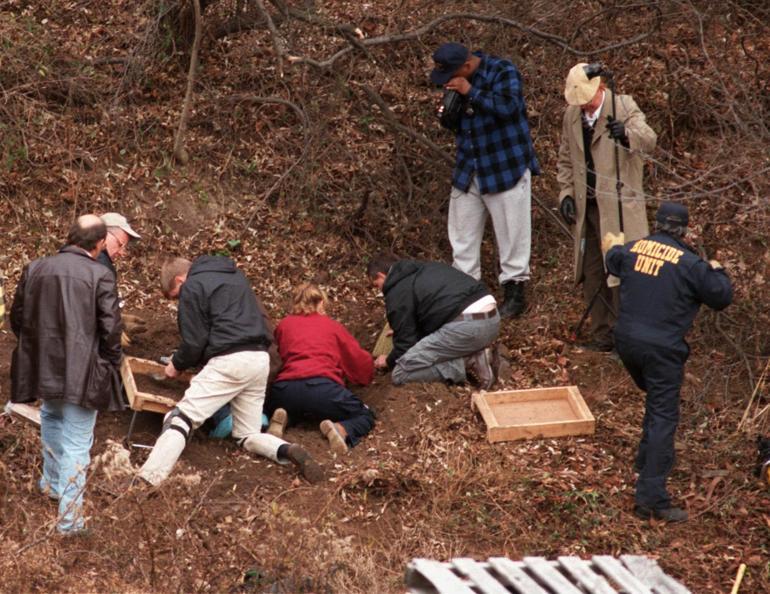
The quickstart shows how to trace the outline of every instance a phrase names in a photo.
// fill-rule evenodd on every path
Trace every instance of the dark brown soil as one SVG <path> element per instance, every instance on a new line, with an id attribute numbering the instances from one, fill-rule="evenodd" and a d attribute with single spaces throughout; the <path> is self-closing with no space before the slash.
<path id="1" fill-rule="evenodd" d="M 138 391 L 142 392 L 170 398 L 176 401 L 181 400 L 188 385 L 188 382 L 177 379 L 157 379 L 151 374 L 144 374 L 134 372 L 133 375 Z"/>
<path id="2" fill-rule="evenodd" d="M 351 591 L 398 591 L 401 570 L 379 575 L 390 582 L 381 590 L 359 569 L 374 572 L 379 559 L 399 559 L 402 566 L 413 556 L 507 556 L 656 551 L 662 547 L 703 556 L 724 536 L 719 516 L 741 517 L 742 497 L 770 509 L 770 499 L 752 496 L 743 459 L 751 459 L 751 443 L 733 441 L 731 460 L 711 455 L 713 438 L 686 419 L 681 430 L 682 449 L 671 487 L 694 513 L 697 526 L 649 526 L 631 517 L 633 475 L 628 464 L 636 444 L 643 401 L 616 360 L 565 345 L 559 350 L 572 361 L 571 380 L 578 384 L 598 423 L 596 436 L 488 445 L 483 424 L 470 410 L 468 390 L 427 384 L 395 389 L 383 375 L 358 393 L 378 414 L 377 427 L 349 456 L 334 458 L 316 425 L 297 425 L 288 429 L 286 439 L 303 444 L 325 467 L 330 481 L 311 487 L 298 478 L 294 469 L 246 454 L 231 441 L 213 440 L 200 431 L 194 434 L 170 480 L 158 490 L 129 490 L 95 468 L 85 500 L 97 540 L 90 545 L 120 565 L 124 583 L 152 581 L 146 565 L 153 557 L 158 567 L 181 563 L 181 555 L 222 555 L 221 551 L 250 551 L 230 571 L 212 558 L 218 572 L 197 572 L 220 591 L 230 589 L 250 568 L 264 568 L 269 584 L 281 583 L 288 593 L 328 583 L 328 572 L 349 555 L 346 543 L 357 543 L 360 568 L 343 570 L 360 584 Z M 50 526 L 54 508 L 33 492 L 39 466 L 37 431 L 19 422 L 6 421 L 0 424 L 0 451 L 16 453 L 8 460 L 17 470 L 3 491 L 14 498 L 25 492 L 26 520 L 0 513 L 6 533 L 19 542 L 22 526 Z M 103 453 L 108 440 L 119 441 L 126 435 L 132 412 L 99 414 L 93 456 Z M 160 430 L 161 414 L 138 413 L 133 441 L 152 445 Z M 164 312 L 144 311 L 168 345 L 174 338 L 173 317 Z M 133 344 L 130 354 L 153 359 L 160 350 L 150 334 Z M 514 361 L 514 377 L 521 376 L 519 337 L 507 333 L 515 327 L 507 323 L 505 339 Z M 661 563 L 698 592 L 698 574 L 683 573 L 683 567 L 666 556 Z M 745 550 L 754 563 L 760 549 L 758 526 L 743 533 Z M 0 364 L 5 370 L 13 341 L 7 333 L 0 341 Z M 432 548 L 424 539 L 429 537 L 451 543 L 451 552 Z M 61 590 L 78 591 L 82 584 L 59 576 Z M 142 464 L 148 451 L 138 448 L 131 451 L 131 463 Z M 177 573 L 182 589 L 196 591 L 194 580 Z M 689 419 L 701 414 L 685 400 L 682 417 Z M 300 567 L 287 560 L 297 555 L 318 560 Z M 68 566 L 83 557 L 68 548 L 63 561 Z M 59 545 L 56 539 L 37 544 L 39 554 Z M 7 374 L 2 373 L 2 391 L 7 394 Z M 175 537 L 178 529 L 189 535 L 189 541 Z M 513 387 L 532 386 L 531 378 Z M 132 543 L 129 558 L 122 543 Z"/>

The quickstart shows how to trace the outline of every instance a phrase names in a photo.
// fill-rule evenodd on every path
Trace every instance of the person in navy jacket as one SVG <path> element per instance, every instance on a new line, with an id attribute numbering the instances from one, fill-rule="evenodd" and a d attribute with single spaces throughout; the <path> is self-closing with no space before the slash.
<path id="1" fill-rule="evenodd" d="M 639 472 L 635 496 L 635 514 L 642 519 L 654 518 L 674 522 L 687 520 L 687 512 L 673 505 L 665 484 L 674 463 L 674 438 L 679 418 L 679 403 L 685 363 L 689 355 L 689 347 L 685 338 L 702 303 L 718 311 L 731 304 L 733 293 L 731 282 L 721 265 L 714 260 L 708 262 L 702 259 L 684 242 L 689 216 L 686 206 L 664 201 L 657 212 L 655 232 L 645 238 L 623 245 L 623 235 L 607 234 L 604 239 L 607 271 L 620 279 L 620 311 L 614 331 L 616 349 L 626 368 L 638 387 L 647 393 L 642 436 L 635 462 L 635 469 Z"/>
<path id="2" fill-rule="evenodd" d="M 373 428 L 375 420 L 372 410 L 345 386 L 345 382 L 366 386 L 372 382 L 374 371 L 373 358 L 341 324 L 326 315 L 327 296 L 314 284 L 305 283 L 297 288 L 294 295 L 292 313 L 281 321 L 274 332 L 283 365 L 270 390 L 266 411 L 273 416 L 268 432 L 281 434 L 290 420 L 304 420 L 321 421 L 320 429 L 328 441 L 333 452 L 341 454 L 357 444 Z"/>

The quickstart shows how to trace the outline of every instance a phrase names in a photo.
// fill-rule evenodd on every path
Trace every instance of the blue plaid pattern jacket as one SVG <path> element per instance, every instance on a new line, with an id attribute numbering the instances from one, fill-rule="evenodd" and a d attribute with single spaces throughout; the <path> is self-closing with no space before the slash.
<path id="1" fill-rule="evenodd" d="M 487 194 L 503 192 L 515 186 L 528 168 L 534 176 L 540 173 L 539 166 L 530 135 L 520 73 L 511 62 L 483 54 L 479 52 L 473 52 L 481 61 L 471 80 L 471 89 L 467 96 L 466 109 L 461 118 L 456 138 L 457 153 L 452 186 L 466 193 L 475 174 L 481 194 Z"/>

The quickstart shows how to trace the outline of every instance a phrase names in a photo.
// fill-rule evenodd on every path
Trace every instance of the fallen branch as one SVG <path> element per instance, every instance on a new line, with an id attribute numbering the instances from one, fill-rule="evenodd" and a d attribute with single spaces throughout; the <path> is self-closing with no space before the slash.
<path id="1" fill-rule="evenodd" d="M 450 167 L 454 166 L 454 159 L 449 153 L 428 138 L 405 125 L 400 122 L 382 97 L 373 89 L 367 85 L 359 85 L 366 93 L 372 102 L 374 102 L 380 109 L 385 118 L 392 128 L 408 136 L 417 142 L 430 149 L 442 158 Z M 547 215 L 554 221 L 557 225 L 570 239 L 574 241 L 574 237 L 569 229 L 561 219 L 544 203 L 537 196 L 532 195 L 533 202 Z"/>
<path id="2" fill-rule="evenodd" d="M 741 419 L 736 430 L 740 431 L 746 426 L 749 420 L 750 411 L 758 394 L 765 384 L 766 379 L 768 372 L 770 369 L 770 357 L 768 360 L 753 390 Z M 765 409 L 764 409 L 752 417 L 751 422 L 753 423 L 764 413 Z"/>
<path id="3" fill-rule="evenodd" d="M 439 156 L 450 166 L 454 166 L 454 158 L 447 152 L 438 145 L 428 138 L 405 125 L 400 122 L 380 94 L 368 85 L 356 85 L 361 87 L 372 102 L 380 108 L 381 112 L 391 127 L 401 132 L 434 152 Z"/>
<path id="4" fill-rule="evenodd" d="M 528 26 L 509 18 L 497 15 L 487 15 L 475 13 L 458 13 L 440 16 L 419 28 L 404 33 L 383 35 L 359 41 L 361 46 L 375 46 L 384 44 L 395 43 L 417 39 L 441 25 L 452 20 L 468 20 L 505 25 L 549 42 L 576 56 L 588 57 L 619 49 L 640 42 L 653 34 L 658 27 L 649 27 L 648 30 L 629 39 L 595 49 L 585 51 L 572 47 L 563 37 L 543 31 L 534 27 Z M 295 64 L 307 64 L 322 69 L 330 69 L 338 59 L 353 51 L 354 47 L 348 46 L 338 51 L 330 57 L 320 61 L 301 56 L 290 56 L 289 61 Z"/>
<path id="5" fill-rule="evenodd" d="M 200 0 L 191 0 L 193 5 L 195 24 L 195 31 L 187 79 L 187 86 L 177 131 L 174 142 L 173 153 L 174 157 L 178 163 L 185 165 L 189 160 L 189 155 L 184 146 L 184 139 L 189 119 L 192 106 L 192 99 L 198 64 L 198 56 L 202 34 L 202 24 Z"/>
<path id="6" fill-rule="evenodd" d="M 278 97 L 263 97 L 254 95 L 242 94 L 236 94 L 226 98 L 225 101 L 238 102 L 251 102 L 259 104 L 270 104 L 283 105 L 293 110 L 302 123 L 303 131 L 303 149 L 301 153 L 291 166 L 284 171 L 279 178 L 261 197 L 261 202 L 268 201 L 277 189 L 294 169 L 304 160 L 310 148 L 309 135 L 309 121 L 307 115 L 304 110 L 294 103 L 288 100 Z M 248 229 L 256 213 L 256 207 L 245 224 L 244 229 Z"/>
<path id="7" fill-rule="evenodd" d="M 738 570 L 733 586 L 731 590 L 731 594 L 738 594 L 747 566 L 746 563 L 741 563 Z"/>
<path id="8" fill-rule="evenodd" d="M 283 61 L 286 51 L 284 47 L 284 43 L 270 14 L 265 7 L 263 0 L 255 0 L 258 11 L 264 19 L 271 36 L 273 46 L 278 62 L 279 77 L 283 78 L 284 74 Z"/>
<path id="9" fill-rule="evenodd" d="M 755 386 L 751 364 L 745 352 L 736 341 L 731 338 L 721 325 L 721 317 L 720 312 L 716 312 L 714 316 L 716 329 L 723 337 L 727 343 L 731 345 L 738 355 L 740 356 L 746 367 L 749 386 L 754 392 Z"/>

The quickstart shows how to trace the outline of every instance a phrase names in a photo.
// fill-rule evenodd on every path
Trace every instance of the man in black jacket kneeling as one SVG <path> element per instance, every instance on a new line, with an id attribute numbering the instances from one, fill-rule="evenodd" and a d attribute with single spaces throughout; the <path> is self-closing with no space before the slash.
<path id="1" fill-rule="evenodd" d="M 390 255 L 382 255 L 375 258 L 368 264 L 367 273 L 372 285 L 381 290 L 385 299 L 388 322 L 393 330 L 393 349 L 388 356 L 382 355 L 375 360 L 375 368 L 392 370 L 392 382 L 397 385 L 412 382 L 442 382 L 460 383 L 469 379 L 483 389 L 488 389 L 494 384 L 498 367 L 496 350 L 489 348 L 499 333 L 500 319 L 495 299 L 484 284 L 446 264 L 398 259 Z"/>
<path id="2" fill-rule="evenodd" d="M 161 435 L 138 475 L 153 484 L 159 484 L 168 476 L 182 452 L 191 433 L 223 406 L 230 402 L 233 419 L 232 435 L 246 451 L 259 454 L 279 463 L 295 463 L 309 482 L 316 482 L 323 477 L 321 468 L 302 447 L 261 431 L 262 412 L 270 365 L 268 350 L 273 339 L 263 309 L 246 278 L 229 258 L 214 256 L 201 256 L 193 262 L 182 258 L 167 259 L 161 270 L 161 290 L 167 298 L 178 299 L 178 323 L 182 341 L 165 370 L 167 378 L 175 378 L 184 370 L 203 364 L 203 369 L 193 378 L 183 398 L 165 418 Z"/>

